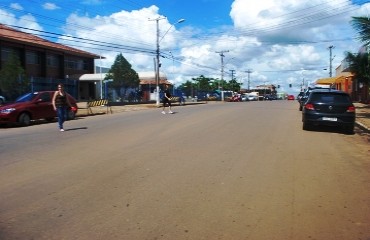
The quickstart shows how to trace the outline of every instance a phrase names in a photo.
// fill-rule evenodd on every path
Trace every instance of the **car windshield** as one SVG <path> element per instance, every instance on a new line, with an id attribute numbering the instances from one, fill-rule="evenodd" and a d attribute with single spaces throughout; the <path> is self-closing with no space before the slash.
<path id="1" fill-rule="evenodd" d="M 17 98 L 15 102 L 27 102 L 32 100 L 37 94 L 38 93 L 29 93 L 25 94 Z"/>

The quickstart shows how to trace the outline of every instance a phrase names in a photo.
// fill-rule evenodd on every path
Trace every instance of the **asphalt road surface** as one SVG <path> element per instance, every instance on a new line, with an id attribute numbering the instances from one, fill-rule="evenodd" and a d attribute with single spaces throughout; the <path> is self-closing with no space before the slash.
<path id="1" fill-rule="evenodd" d="M 203 239 L 244 240 L 314 240 L 370 240 L 370 145 L 359 134 L 347 135 L 329 128 L 320 128 L 313 131 L 303 131 L 297 101 L 274 101 L 269 102 L 215 103 L 194 106 L 174 107 L 175 114 L 161 115 L 161 109 L 151 109 L 82 118 L 67 122 L 63 133 L 59 132 L 56 122 L 17 128 L 0 128 L 0 240 L 42 240 L 96 240 L 163 240 Z"/>

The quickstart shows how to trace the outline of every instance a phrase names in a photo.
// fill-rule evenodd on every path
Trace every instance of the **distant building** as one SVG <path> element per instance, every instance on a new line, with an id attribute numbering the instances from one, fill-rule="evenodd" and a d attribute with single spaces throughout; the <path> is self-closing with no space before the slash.
<path id="1" fill-rule="evenodd" d="M 81 86 L 86 86 L 82 89 L 81 96 L 81 100 L 98 99 L 102 98 L 106 98 L 105 96 L 105 92 L 108 91 L 106 88 L 110 89 L 109 84 L 105 87 L 105 81 L 104 81 L 106 74 L 102 70 L 102 73 L 88 74 L 83 75 L 79 78 Z M 139 89 L 135 89 L 142 91 L 143 97 L 142 95 L 144 101 L 155 101 L 156 80 L 155 73 L 153 70 L 152 72 L 138 72 L 140 82 Z M 167 79 L 166 73 L 160 72 L 159 85 L 160 89 L 163 90 L 165 85 L 172 85 Z M 114 99 L 121 98 L 124 96 L 116 96 L 116 93 L 112 93 Z M 129 90 L 126 94 L 130 94 Z"/>

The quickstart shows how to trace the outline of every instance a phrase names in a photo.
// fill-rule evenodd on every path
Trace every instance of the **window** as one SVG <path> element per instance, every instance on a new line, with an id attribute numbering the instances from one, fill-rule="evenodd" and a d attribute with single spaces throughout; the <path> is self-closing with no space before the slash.
<path id="1" fill-rule="evenodd" d="M 3 61 L 7 61 L 9 60 L 11 55 L 13 54 L 18 57 L 20 56 L 20 51 L 17 49 L 12 48 L 8 47 L 2 47 L 1 50 L 1 60 Z"/>
<path id="2" fill-rule="evenodd" d="M 59 59 L 57 55 L 47 55 L 47 66 L 54 67 L 58 67 L 59 65 Z"/>
<path id="3" fill-rule="evenodd" d="M 33 52 L 29 51 L 26 54 L 26 63 L 29 64 L 33 64 L 37 65 L 40 64 L 41 60 L 40 61 L 40 56 L 37 52 Z"/>
<path id="4" fill-rule="evenodd" d="M 313 93 L 311 99 L 311 101 L 317 102 L 328 103 L 346 103 L 350 102 L 349 98 L 348 96 L 344 94 L 328 93 Z"/>
<path id="5" fill-rule="evenodd" d="M 70 69 L 81 70 L 88 70 L 88 61 L 86 60 L 75 60 L 69 59 L 65 61 L 66 68 Z"/>

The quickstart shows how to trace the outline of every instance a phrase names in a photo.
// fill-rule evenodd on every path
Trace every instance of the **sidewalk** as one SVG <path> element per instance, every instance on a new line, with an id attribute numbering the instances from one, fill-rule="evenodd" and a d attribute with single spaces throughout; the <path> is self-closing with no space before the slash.
<path id="1" fill-rule="evenodd" d="M 110 109 L 111 109 L 113 114 L 114 113 L 125 112 L 143 110 L 152 108 L 159 108 L 163 106 L 161 104 L 160 107 L 157 107 L 155 103 L 139 104 L 127 104 L 115 106 L 111 106 L 109 110 L 106 106 L 103 106 L 91 107 L 92 114 L 89 114 L 89 112 L 87 108 L 87 103 L 85 102 L 80 102 L 78 103 L 77 104 L 78 108 L 77 117 L 88 116 L 98 115 L 103 114 L 110 114 Z M 198 102 L 186 102 L 185 106 L 186 105 L 187 105 L 203 104 L 207 102 L 200 101 Z M 178 106 L 178 103 L 173 103 L 173 106 Z"/>
<path id="2" fill-rule="evenodd" d="M 370 105 L 368 104 L 358 103 L 354 103 L 354 104 L 356 107 L 356 125 L 362 129 L 368 132 L 370 132 Z"/>
<path id="3" fill-rule="evenodd" d="M 135 111 L 151 108 L 155 108 L 157 106 L 154 104 L 136 104 L 117 106 L 110 106 L 112 107 L 101 106 L 91 107 L 90 109 L 92 113 L 93 114 L 89 113 L 86 102 L 81 102 L 77 103 L 78 108 L 77 117 L 90 116 L 104 114 L 110 114 L 110 110 L 114 113 L 122 112 Z"/>

